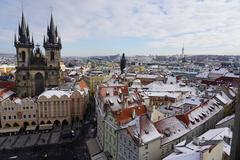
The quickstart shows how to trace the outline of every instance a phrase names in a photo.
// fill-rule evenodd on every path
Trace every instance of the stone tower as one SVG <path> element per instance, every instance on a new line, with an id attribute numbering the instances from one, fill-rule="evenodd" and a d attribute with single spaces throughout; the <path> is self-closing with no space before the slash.
<path id="1" fill-rule="evenodd" d="M 62 47 L 60 38 L 58 36 L 57 29 L 54 25 L 52 15 L 50 22 L 50 27 L 48 27 L 48 36 L 46 42 L 44 39 L 44 45 L 46 56 L 42 53 L 39 44 L 35 49 L 34 45 L 33 38 L 30 41 L 29 28 L 27 24 L 23 12 L 22 14 L 21 24 L 19 24 L 18 37 L 15 34 L 14 43 L 16 50 L 17 55 L 16 78 L 16 92 L 19 97 L 36 96 L 42 93 L 46 89 L 44 88 L 56 87 L 62 84 L 63 77 L 62 79 L 63 74 L 60 67 L 60 63 L 61 59 L 60 54 L 61 47 Z"/>
<path id="2" fill-rule="evenodd" d="M 57 27 L 54 24 L 53 17 L 51 14 L 50 24 L 47 28 L 47 37 L 46 39 L 44 35 L 44 43 L 43 43 L 46 53 L 46 58 L 48 66 L 49 67 L 60 67 L 60 59 L 61 59 L 60 55 L 60 51 L 62 47 L 61 43 L 61 39 L 58 35 Z"/>
<path id="3" fill-rule="evenodd" d="M 125 67 L 126 69 L 126 60 L 125 55 L 123 52 L 122 57 L 120 61 L 120 64 L 121 74 L 125 73 L 124 72 Z"/>
<path id="4" fill-rule="evenodd" d="M 62 85 L 63 78 L 63 74 L 61 71 L 60 65 L 61 59 L 61 52 L 60 52 L 62 48 L 61 39 L 58 34 L 57 26 L 54 25 L 53 17 L 51 13 L 51 15 L 50 24 L 48 25 L 47 30 L 47 34 L 46 38 L 44 35 L 43 47 L 44 45 L 45 51 L 45 56 L 48 70 L 47 72 L 48 77 L 47 86 L 52 87 L 59 86 L 61 83 Z"/>

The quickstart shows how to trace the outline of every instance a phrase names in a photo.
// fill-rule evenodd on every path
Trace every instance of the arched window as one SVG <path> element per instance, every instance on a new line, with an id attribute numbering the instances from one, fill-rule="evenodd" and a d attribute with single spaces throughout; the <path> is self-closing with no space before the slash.
<path id="1" fill-rule="evenodd" d="M 47 80 L 48 76 L 48 72 L 45 72 L 45 77 Z"/>
<path id="2" fill-rule="evenodd" d="M 50 60 L 53 61 L 54 61 L 54 52 L 51 52 L 50 55 Z"/>
<path id="3" fill-rule="evenodd" d="M 27 79 L 30 79 L 30 73 L 28 71 L 26 75 Z"/>
<path id="4" fill-rule="evenodd" d="M 23 50 L 21 55 L 22 57 L 22 62 L 25 62 L 26 55 L 24 51 Z"/>

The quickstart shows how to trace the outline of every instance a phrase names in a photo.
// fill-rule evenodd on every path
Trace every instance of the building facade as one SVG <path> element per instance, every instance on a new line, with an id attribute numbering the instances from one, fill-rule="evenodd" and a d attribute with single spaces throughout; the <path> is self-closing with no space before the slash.
<path id="1" fill-rule="evenodd" d="M 38 45 L 35 49 L 33 38 L 30 40 L 29 27 L 25 20 L 24 14 L 22 12 L 22 18 L 20 26 L 19 24 L 18 36 L 15 35 L 14 43 L 16 50 L 17 55 L 16 78 L 16 92 L 19 97 L 34 96 L 41 94 L 46 88 L 54 87 L 58 86 L 62 83 L 63 79 L 63 74 L 60 68 L 61 57 L 60 53 L 62 46 L 60 36 L 59 38 L 57 28 L 54 24 L 53 17 L 51 16 L 50 24 L 47 29 L 47 36 L 44 40 L 43 46 L 45 50 L 45 54 L 44 56 Z"/>
<path id="2" fill-rule="evenodd" d="M 71 124 L 72 120 L 83 121 L 89 99 L 88 91 L 78 90 L 69 91 L 55 90 L 47 90 L 41 94 L 38 98 L 33 98 L 29 97 L 23 98 L 17 98 L 14 96 L 7 97 L 9 96 L 2 94 L 5 99 L 1 101 L 0 106 L 0 118 L 1 128 L 16 127 L 25 127 L 31 125 L 54 124 L 58 125 L 59 124 Z M 7 95 L 11 93 L 6 92 Z"/>
<path id="3" fill-rule="evenodd" d="M 25 126 L 32 125 L 36 125 L 38 122 L 37 109 L 37 105 L 33 99 L 29 98 L 19 99 L 21 98 L 17 98 L 12 100 L 11 99 L 7 99 L 2 102 L 1 102 L 0 106 L 1 120 L 1 124 L 2 128 L 11 127 Z"/>
<path id="4" fill-rule="evenodd" d="M 39 124 L 69 124 L 74 120 L 83 120 L 85 112 L 87 107 L 88 99 L 88 93 L 83 92 L 78 90 L 67 92 L 69 91 L 55 90 L 49 90 L 44 92 L 39 96 L 37 100 L 38 108 Z"/>

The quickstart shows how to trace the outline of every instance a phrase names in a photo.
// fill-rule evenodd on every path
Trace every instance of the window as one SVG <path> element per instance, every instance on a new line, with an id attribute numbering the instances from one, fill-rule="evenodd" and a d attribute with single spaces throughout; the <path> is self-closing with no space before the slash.
<path id="1" fill-rule="evenodd" d="M 54 52 L 51 52 L 50 55 L 50 60 L 53 61 L 54 61 L 55 56 L 54 58 Z"/>
<path id="2" fill-rule="evenodd" d="M 26 56 L 25 52 L 23 50 L 21 54 L 22 62 L 25 62 Z"/>
<path id="3" fill-rule="evenodd" d="M 6 120 L 6 116 L 3 116 L 3 119 Z"/>
<path id="4" fill-rule="evenodd" d="M 126 143 L 126 137 L 124 137 L 124 143 Z"/>
<path id="5" fill-rule="evenodd" d="M 136 145 L 134 143 L 134 150 L 136 150 Z"/>
<path id="6" fill-rule="evenodd" d="M 9 119 L 11 119 L 11 116 L 9 116 Z"/>
<path id="7" fill-rule="evenodd" d="M 28 71 L 26 75 L 27 79 L 30 79 L 30 73 Z"/>
<path id="8" fill-rule="evenodd" d="M 16 116 L 14 114 L 14 119 L 16 119 Z"/>
<path id="9" fill-rule="evenodd" d="M 31 118 L 31 115 L 28 115 L 28 118 Z"/>
<path id="10" fill-rule="evenodd" d="M 145 149 L 148 149 L 148 144 L 146 144 L 145 147 Z"/>
<path id="11" fill-rule="evenodd" d="M 34 119 L 35 118 L 35 114 L 33 114 Z"/>
<path id="12" fill-rule="evenodd" d="M 26 115 L 23 115 L 24 118 L 26 118 Z"/>

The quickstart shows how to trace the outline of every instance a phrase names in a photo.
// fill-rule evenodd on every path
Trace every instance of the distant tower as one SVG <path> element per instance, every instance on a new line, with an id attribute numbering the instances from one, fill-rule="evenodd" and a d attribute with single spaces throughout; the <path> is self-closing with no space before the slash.
<path id="1" fill-rule="evenodd" d="M 120 61 L 121 74 L 125 73 L 124 72 L 125 66 L 126 68 L 126 63 L 125 54 L 123 52 L 122 57 Z"/>
<path id="2" fill-rule="evenodd" d="M 183 44 L 181 56 L 183 64 L 184 62 L 185 64 L 186 60 L 184 53 L 184 44 Z"/>
<path id="3" fill-rule="evenodd" d="M 183 43 L 182 52 L 182 59 L 184 56 L 184 45 Z"/>

